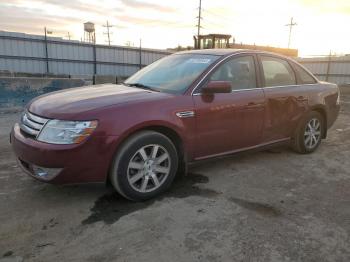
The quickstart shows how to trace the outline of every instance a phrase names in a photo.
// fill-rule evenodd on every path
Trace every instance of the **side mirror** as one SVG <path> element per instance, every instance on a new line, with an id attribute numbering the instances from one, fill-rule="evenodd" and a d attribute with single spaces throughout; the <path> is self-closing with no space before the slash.
<path id="1" fill-rule="evenodd" d="M 205 94 L 226 93 L 231 93 L 232 91 L 232 89 L 231 82 L 227 81 L 210 81 L 206 86 L 202 87 L 202 93 Z"/>

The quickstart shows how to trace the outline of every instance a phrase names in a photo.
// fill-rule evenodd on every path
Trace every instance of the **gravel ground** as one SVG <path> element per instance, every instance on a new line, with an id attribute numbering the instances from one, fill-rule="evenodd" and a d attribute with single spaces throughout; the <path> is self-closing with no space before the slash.
<path id="1" fill-rule="evenodd" d="M 268 151 L 242 154 L 209 162 L 190 170 L 189 176 L 178 180 L 169 192 L 157 199 L 142 203 L 131 203 L 121 198 L 101 185 L 54 186 L 37 182 L 20 171 L 8 142 L 8 133 L 19 116 L 16 110 L 0 111 L 0 261 L 193 261 L 350 261 L 350 93 L 342 96 L 342 109 L 339 118 L 318 150 L 312 155 L 299 155 L 286 148 L 280 148 Z"/>

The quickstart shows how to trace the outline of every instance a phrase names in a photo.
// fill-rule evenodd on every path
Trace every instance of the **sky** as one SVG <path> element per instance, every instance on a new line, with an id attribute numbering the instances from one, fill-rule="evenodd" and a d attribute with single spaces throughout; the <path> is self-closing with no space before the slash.
<path id="1" fill-rule="evenodd" d="M 89 21 L 95 23 L 97 43 L 106 44 L 106 28 L 102 26 L 108 21 L 112 24 L 111 33 L 112 45 L 124 45 L 128 43 L 137 47 L 141 38 L 143 47 L 164 49 L 171 47 L 193 45 L 193 37 L 197 32 L 196 26 L 197 22 L 199 0 L 102 0 L 98 1 L 86 0 L 0 0 L 0 30 L 39 34 L 43 34 L 45 25 L 55 36 L 67 38 L 68 32 L 73 39 L 80 40 L 83 36 L 83 23 Z M 231 34 L 239 43 L 287 47 L 288 43 L 289 28 L 285 25 L 289 23 L 292 16 L 297 24 L 292 31 L 291 47 L 299 49 L 300 56 L 328 55 L 330 51 L 337 54 L 350 54 L 350 0 L 202 0 L 202 34 L 215 33 Z"/>

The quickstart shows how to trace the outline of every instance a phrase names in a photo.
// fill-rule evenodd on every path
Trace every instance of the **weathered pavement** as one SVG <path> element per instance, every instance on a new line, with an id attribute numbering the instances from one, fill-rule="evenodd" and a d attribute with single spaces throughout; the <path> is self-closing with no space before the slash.
<path id="1" fill-rule="evenodd" d="M 101 185 L 64 186 L 52 186 L 35 181 L 21 172 L 17 165 L 8 142 L 8 132 L 20 113 L 7 112 L 0 115 L 0 259 L 22 258 L 26 261 L 306 261 L 350 261 L 350 95 L 343 95 L 342 100 L 342 110 L 339 118 L 330 131 L 328 138 L 313 155 L 299 155 L 286 148 L 270 151 L 244 154 L 210 162 L 193 169 L 187 178 L 178 180 L 169 193 L 157 199 L 143 203 L 132 203 L 122 199 Z"/>

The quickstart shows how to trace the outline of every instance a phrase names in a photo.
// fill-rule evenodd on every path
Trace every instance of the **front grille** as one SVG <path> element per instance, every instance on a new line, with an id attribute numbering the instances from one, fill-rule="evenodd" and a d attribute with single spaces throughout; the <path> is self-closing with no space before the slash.
<path id="1" fill-rule="evenodd" d="M 31 113 L 27 111 L 26 110 L 22 116 L 20 126 L 21 129 L 24 133 L 34 137 L 37 137 L 43 127 L 49 119 L 44 118 L 34 115 Z"/>

